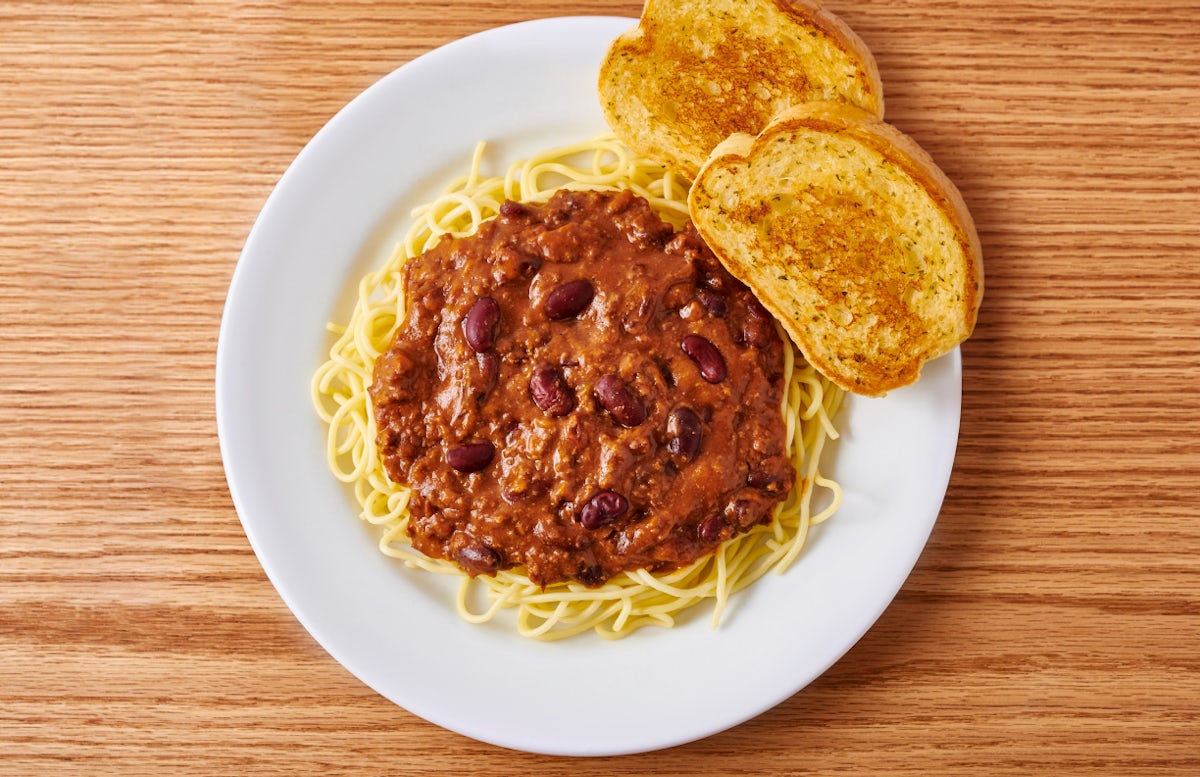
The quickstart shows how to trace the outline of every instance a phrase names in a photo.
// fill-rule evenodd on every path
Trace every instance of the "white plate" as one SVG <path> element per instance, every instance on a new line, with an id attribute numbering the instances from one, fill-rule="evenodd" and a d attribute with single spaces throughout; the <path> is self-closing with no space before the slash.
<path id="1" fill-rule="evenodd" d="M 386 698 L 429 721 L 477 739 L 515 749 L 555 754 L 598 755 L 653 750 L 696 739 L 745 721 L 796 693 L 850 649 L 888 605 L 920 555 L 941 505 L 957 444 L 962 365 L 957 351 L 927 366 L 920 383 L 879 400 L 849 399 L 840 420 L 845 436 L 825 464 L 846 490 L 843 509 L 817 531 L 797 564 L 783 577 L 769 576 L 735 599 L 720 629 L 710 630 L 706 613 L 673 630 L 647 629 L 614 644 L 590 635 L 548 645 L 517 637 L 508 621 L 473 627 L 454 614 L 452 581 L 406 568 L 377 552 L 375 531 L 357 520 L 351 497 L 326 469 L 323 428 L 310 405 L 308 382 L 329 344 L 325 322 L 347 318 L 352 291 L 361 274 L 384 261 L 412 206 L 426 200 L 466 165 L 477 140 L 488 139 L 494 168 L 536 148 L 590 137 L 605 129 L 596 94 L 597 68 L 608 43 L 634 20 L 592 17 L 543 20 L 496 29 L 449 44 L 400 68 L 358 96 L 317 134 L 284 175 L 253 226 L 231 283 L 219 339 L 216 380 L 218 429 L 229 486 L 247 536 L 272 582 L 301 623 L 336 660 Z"/>

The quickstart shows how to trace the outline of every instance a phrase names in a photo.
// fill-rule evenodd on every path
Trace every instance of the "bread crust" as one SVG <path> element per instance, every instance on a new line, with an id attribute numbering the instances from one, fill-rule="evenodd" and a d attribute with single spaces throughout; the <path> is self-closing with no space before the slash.
<path id="1" fill-rule="evenodd" d="M 884 111 L 882 86 L 876 62 L 864 42 L 841 20 L 814 0 L 648 0 L 638 24 L 613 42 L 600 69 L 599 94 L 605 118 L 617 136 L 637 153 L 663 162 L 692 178 L 715 145 L 734 132 L 758 133 L 777 114 L 790 106 L 813 100 L 845 100 L 881 117 Z"/>
<path id="2" fill-rule="evenodd" d="M 699 172 L 689 197 L 689 209 L 698 230 L 732 274 L 749 285 L 780 321 L 812 365 L 844 389 L 874 397 L 916 381 L 923 363 L 953 349 L 973 332 L 984 290 L 982 252 L 974 223 L 960 192 L 915 140 L 869 113 L 845 104 L 817 102 L 797 106 L 778 115 L 757 137 L 738 133 L 717 146 Z M 862 150 L 854 162 L 827 154 L 813 158 L 810 146 L 840 151 Z M 820 201 L 814 209 L 805 211 L 805 198 Z M 871 187 L 888 189 L 889 196 L 881 196 Z M 857 187 L 843 181 L 868 182 Z M 797 203 L 785 210 L 779 203 Z"/>

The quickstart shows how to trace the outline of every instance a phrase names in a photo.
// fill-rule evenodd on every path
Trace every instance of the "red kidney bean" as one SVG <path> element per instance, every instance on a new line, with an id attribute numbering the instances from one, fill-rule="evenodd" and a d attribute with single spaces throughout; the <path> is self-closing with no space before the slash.
<path id="1" fill-rule="evenodd" d="M 498 304 L 492 297 L 480 297 L 472 306 L 465 317 L 462 326 L 465 338 L 469 346 L 475 351 L 481 353 L 488 351 L 493 347 L 495 327 L 500 317 L 500 309 Z"/>
<path id="2" fill-rule="evenodd" d="M 521 275 L 526 277 L 535 274 L 540 268 L 543 262 L 539 257 L 527 256 L 520 261 L 518 268 Z"/>
<path id="3" fill-rule="evenodd" d="M 603 582 L 604 576 L 603 568 L 599 564 L 594 564 L 589 566 L 584 566 L 580 568 L 576 576 L 576 580 L 588 587 L 597 587 Z"/>
<path id="4" fill-rule="evenodd" d="M 654 360 L 657 368 L 664 382 L 668 388 L 674 388 L 676 384 L 676 380 L 671 368 L 670 362 L 664 358 L 656 356 Z"/>
<path id="5" fill-rule="evenodd" d="M 628 509 L 629 505 L 627 499 L 622 495 L 612 490 L 603 490 L 594 495 L 583 507 L 578 516 L 578 520 L 586 529 L 593 530 L 613 522 L 622 516 Z"/>
<path id="6" fill-rule="evenodd" d="M 548 294 L 544 303 L 544 309 L 548 317 L 553 320 L 560 320 L 574 317 L 583 311 L 591 302 L 594 296 L 594 288 L 591 282 L 586 279 L 579 279 L 561 285 Z"/>
<path id="7" fill-rule="evenodd" d="M 477 543 L 464 547 L 456 553 L 456 560 L 459 566 L 473 576 L 481 574 L 493 574 L 499 569 L 501 560 L 498 552 L 489 546 Z"/>
<path id="8" fill-rule="evenodd" d="M 761 467 L 749 472 L 746 480 L 746 484 L 754 488 L 762 488 L 767 485 L 776 480 L 772 473 Z"/>
<path id="9" fill-rule="evenodd" d="M 771 341 L 772 325 L 767 321 L 750 317 L 744 321 L 742 329 L 742 340 L 745 344 L 755 348 L 760 348 L 766 345 Z"/>
<path id="10" fill-rule="evenodd" d="M 484 393 L 490 392 L 495 386 L 498 378 L 499 368 L 499 358 L 495 353 L 490 352 L 477 354 L 477 363 L 480 371 L 481 383 L 481 387 Z"/>
<path id="11" fill-rule="evenodd" d="M 698 537 L 704 542 L 716 542 L 720 540 L 722 532 L 725 526 L 725 522 L 721 516 L 717 515 L 712 515 L 700 524 L 697 528 Z"/>
<path id="12" fill-rule="evenodd" d="M 726 515 L 738 526 L 744 530 L 755 524 L 762 517 L 754 508 L 753 504 L 749 499 L 739 499 L 734 500 L 728 504 L 725 510 Z"/>
<path id="13" fill-rule="evenodd" d="M 611 374 L 603 376 L 596 384 L 594 391 L 597 398 L 601 404 L 614 418 L 617 422 L 626 427 L 634 427 L 642 423 L 646 417 L 646 410 L 642 403 L 616 375 Z"/>
<path id="14" fill-rule="evenodd" d="M 447 462 L 451 467 L 460 472 L 469 473 L 482 470 L 492 461 L 495 451 L 494 445 L 490 442 L 484 442 L 467 444 L 451 448 L 446 455 Z"/>
<path id="15" fill-rule="evenodd" d="M 696 298 L 710 315 L 717 317 L 725 317 L 727 313 L 727 304 L 725 295 L 717 291 L 705 288 L 698 288 L 695 293 Z"/>
<path id="16" fill-rule="evenodd" d="M 573 393 L 569 389 L 559 369 L 547 363 L 542 363 L 535 367 L 529 383 L 530 392 L 534 402 L 543 412 L 556 417 L 565 415 L 573 409 L 575 402 Z"/>
<path id="17" fill-rule="evenodd" d="M 742 325 L 742 339 L 745 344 L 755 348 L 760 348 L 770 343 L 775 332 L 771 315 L 758 300 L 752 298 L 747 301 L 746 311 L 748 315 Z"/>
<path id="18" fill-rule="evenodd" d="M 760 489 L 769 494 L 775 494 L 791 489 L 793 471 L 789 462 L 783 456 L 774 456 L 763 460 L 759 465 L 748 473 L 746 483 L 750 487 Z"/>
<path id="19" fill-rule="evenodd" d="M 719 350 L 708 339 L 695 334 L 684 337 L 681 343 L 681 347 L 684 352 L 697 366 L 703 379 L 710 383 L 718 383 L 724 380 L 727 374 L 726 364 Z"/>
<path id="20" fill-rule="evenodd" d="M 510 218 L 528 216 L 528 209 L 524 204 L 510 200 L 507 200 L 500 205 L 499 214 L 504 217 Z"/>
<path id="21" fill-rule="evenodd" d="M 698 454 L 702 443 L 702 425 L 699 417 L 692 409 L 685 407 L 678 407 L 671 411 L 668 417 L 666 428 L 668 439 L 667 448 L 670 453 L 686 461 L 693 461 Z"/>

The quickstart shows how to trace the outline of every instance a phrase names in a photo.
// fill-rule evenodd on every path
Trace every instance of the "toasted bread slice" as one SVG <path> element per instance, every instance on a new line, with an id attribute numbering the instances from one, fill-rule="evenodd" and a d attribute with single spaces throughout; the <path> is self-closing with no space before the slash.
<path id="1" fill-rule="evenodd" d="M 699 232 L 730 271 L 752 288 L 765 306 L 773 312 L 812 365 L 838 385 L 857 393 L 876 396 L 915 381 L 924 362 L 951 350 L 972 333 L 983 292 L 982 254 L 974 224 L 958 190 L 915 141 L 871 114 L 844 104 L 817 102 L 788 109 L 756 136 L 737 134 L 718 146 L 698 174 L 689 196 L 689 210 Z"/>
<path id="2" fill-rule="evenodd" d="M 812 100 L 845 101 L 883 117 L 883 100 L 878 68 L 867 47 L 847 25 L 812 0 L 647 0 L 639 24 L 613 41 L 601 66 L 598 92 L 606 120 L 618 138 L 635 151 L 693 177 L 712 149 L 733 132 L 758 133 L 774 115 L 793 105 Z"/>

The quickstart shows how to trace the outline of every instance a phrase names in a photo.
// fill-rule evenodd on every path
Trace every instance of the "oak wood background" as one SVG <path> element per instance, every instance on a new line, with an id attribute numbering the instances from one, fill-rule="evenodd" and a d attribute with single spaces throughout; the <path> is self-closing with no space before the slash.
<path id="1" fill-rule="evenodd" d="M 976 218 L 986 255 L 987 292 L 976 336 L 964 347 L 965 393 L 959 454 L 940 522 L 914 573 L 884 617 L 834 669 L 779 707 L 735 729 L 670 751 L 607 759 L 560 759 L 504 751 L 434 727 L 385 701 L 328 658 L 285 608 L 251 553 L 226 490 L 214 426 L 213 385 L 216 340 L 227 284 L 255 215 L 293 156 L 336 110 L 386 72 L 442 43 L 491 26 L 549 15 L 638 14 L 641 4 L 606 0 L 442 3 L 429 0 L 1 2 L 0 11 L 0 366 L 4 397 L 0 444 L 0 775 L 191 774 L 589 774 L 1200 775 L 1200 3 L 1195 0 L 830 0 L 879 58 L 891 121 L 917 138 L 960 186 Z"/>

